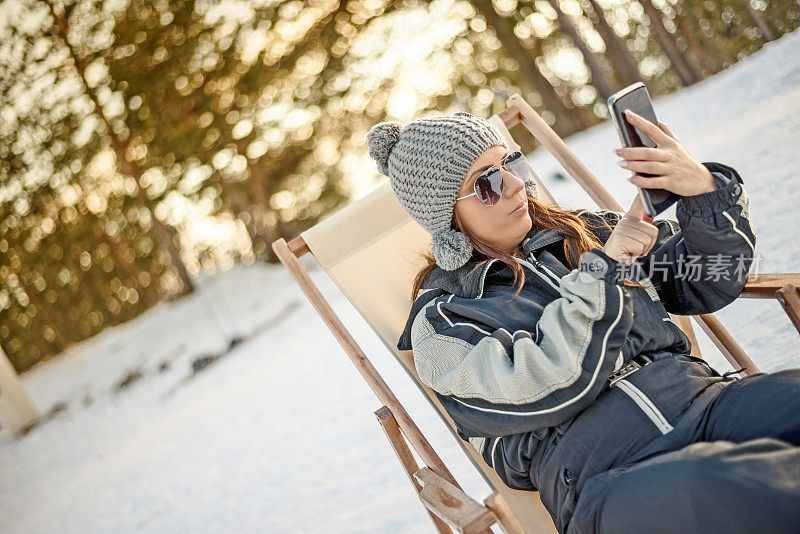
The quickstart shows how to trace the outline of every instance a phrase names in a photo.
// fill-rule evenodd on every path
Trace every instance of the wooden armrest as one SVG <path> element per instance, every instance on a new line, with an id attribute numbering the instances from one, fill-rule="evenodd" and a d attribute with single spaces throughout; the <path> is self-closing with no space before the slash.
<path id="1" fill-rule="evenodd" d="M 467 533 L 478 533 L 491 532 L 488 528 L 498 520 L 493 512 L 470 497 L 460 489 L 451 484 L 427 467 L 424 467 L 414 473 L 414 477 L 423 487 L 419 496 L 425 507 L 431 511 L 458 532 Z"/>
<path id="2" fill-rule="evenodd" d="M 765 273 L 767 274 L 750 275 L 742 293 L 738 298 L 776 298 L 775 292 L 788 284 L 792 284 L 796 287 L 800 287 L 800 273 Z"/>
<path id="3" fill-rule="evenodd" d="M 776 292 L 776 297 L 779 303 L 783 308 L 791 322 L 795 327 L 799 334 L 800 332 L 800 288 L 793 284 L 788 284 Z"/>

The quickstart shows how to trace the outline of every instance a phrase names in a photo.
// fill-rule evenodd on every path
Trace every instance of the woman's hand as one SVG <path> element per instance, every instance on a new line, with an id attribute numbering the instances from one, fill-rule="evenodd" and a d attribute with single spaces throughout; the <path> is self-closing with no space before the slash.
<path id="1" fill-rule="evenodd" d="M 658 229 L 655 225 L 651 224 L 652 218 L 646 213 L 638 193 L 629 210 L 616 225 L 602 250 L 610 257 L 622 263 L 632 264 L 636 257 L 647 254 L 657 241 Z"/>
<path id="2" fill-rule="evenodd" d="M 667 125 L 659 121 L 660 129 L 651 122 L 629 110 L 625 110 L 626 116 L 631 124 L 643 132 L 656 144 L 656 148 L 644 147 L 625 147 L 613 151 L 623 159 L 619 165 L 636 173 L 646 173 L 658 175 L 654 177 L 635 175 L 627 179 L 640 188 L 649 189 L 653 188 L 669 190 L 681 196 L 693 196 L 717 189 L 715 181 L 709 170 L 693 158 Z"/>

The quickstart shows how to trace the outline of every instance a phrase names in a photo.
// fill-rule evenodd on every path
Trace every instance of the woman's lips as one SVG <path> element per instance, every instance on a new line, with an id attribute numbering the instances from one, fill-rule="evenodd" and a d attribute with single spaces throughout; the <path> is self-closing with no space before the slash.
<path id="1" fill-rule="evenodd" d="M 526 205 L 525 203 L 521 203 L 509 214 L 511 215 L 515 215 L 521 213 L 525 211 Z"/>

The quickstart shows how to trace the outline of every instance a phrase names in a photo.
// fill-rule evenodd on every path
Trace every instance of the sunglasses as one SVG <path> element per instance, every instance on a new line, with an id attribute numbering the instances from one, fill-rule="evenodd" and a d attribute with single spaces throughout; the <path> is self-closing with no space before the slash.
<path id="1" fill-rule="evenodd" d="M 527 160 L 523 154 L 519 151 L 515 151 L 503 157 L 503 160 L 482 172 L 477 178 L 474 183 L 475 192 L 461 197 L 457 197 L 456 201 L 476 195 L 484 205 L 491 206 L 498 202 L 502 195 L 504 182 L 501 170 L 498 167 L 504 168 L 515 176 L 526 182 L 531 181 L 530 170 Z"/>

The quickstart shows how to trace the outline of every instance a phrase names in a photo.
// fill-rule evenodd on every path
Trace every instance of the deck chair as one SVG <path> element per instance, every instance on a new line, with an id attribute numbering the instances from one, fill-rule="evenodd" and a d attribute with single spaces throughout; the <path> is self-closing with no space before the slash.
<path id="1" fill-rule="evenodd" d="M 497 524 L 506 533 L 556 533 L 552 519 L 544 507 L 537 492 L 514 490 L 505 485 L 471 445 L 458 437 L 454 423 L 431 390 L 420 382 L 413 363 L 412 351 L 400 351 L 395 347 L 409 315 L 412 280 L 421 267 L 421 254 L 429 248 L 430 235 L 407 214 L 396 199 L 387 179 L 370 193 L 287 242 L 281 238 L 272 244 L 273 249 L 349 356 L 382 404 L 375 414 L 409 479 L 438 532 L 491 532 L 490 525 Z M 441 418 L 465 453 L 493 491 L 482 503 L 465 494 L 453 476 L 323 296 L 297 258 L 309 252 L 347 298 L 422 392 Z M 512 148 L 518 148 L 508 129 L 521 123 L 551 152 L 602 208 L 622 211 L 619 205 L 557 135 L 520 96 L 509 98 L 507 109 L 489 119 L 501 130 Z M 800 331 L 800 274 L 760 274 L 755 281 L 752 274 L 742 296 L 752 298 L 777 298 Z M 758 372 L 757 368 L 714 316 L 707 314 L 695 318 L 725 356 L 743 375 Z M 676 315 L 676 320 L 697 347 L 689 318 Z M 534 171 L 533 176 L 543 192 L 543 201 L 554 202 L 552 197 Z M 419 467 L 409 447 L 414 449 L 425 466 Z"/>

